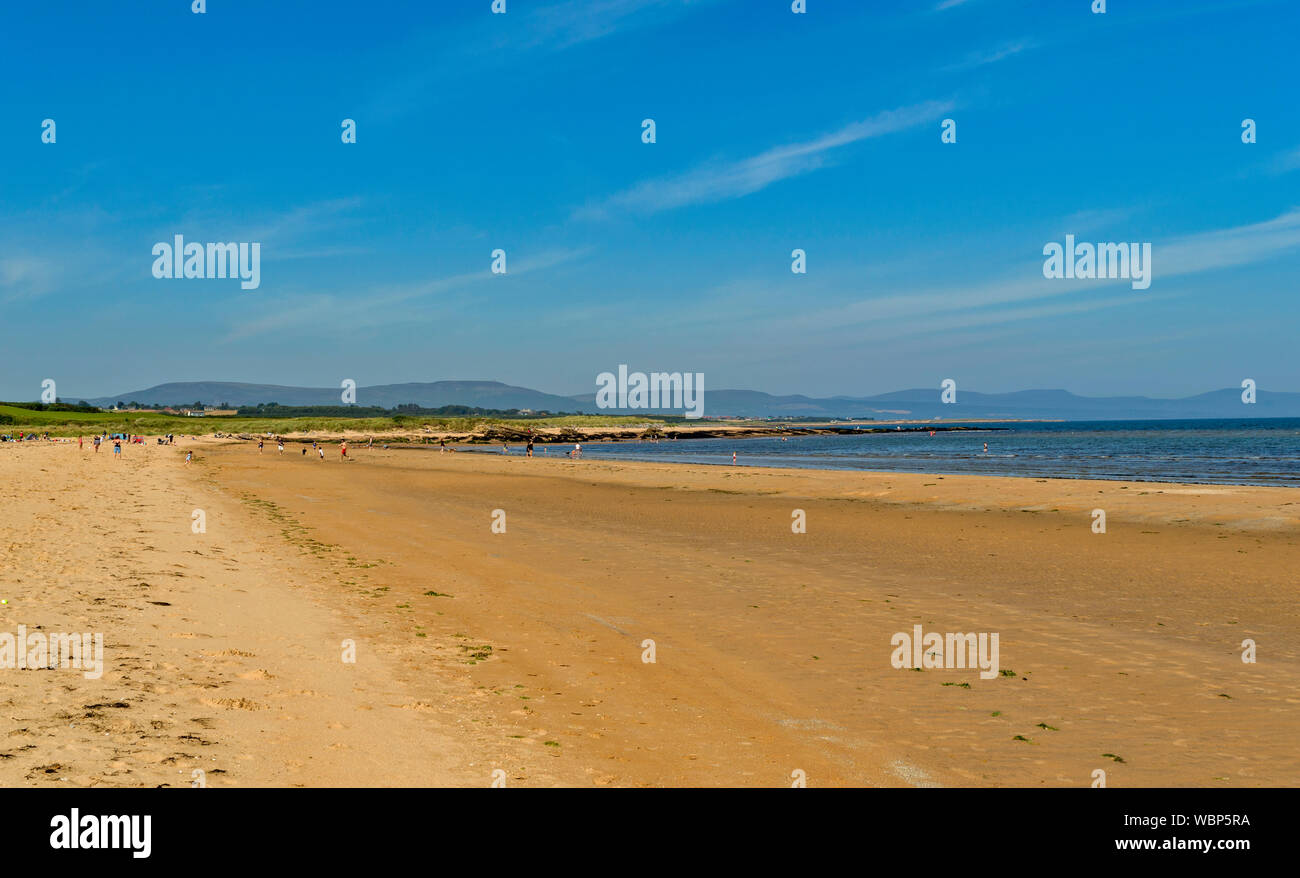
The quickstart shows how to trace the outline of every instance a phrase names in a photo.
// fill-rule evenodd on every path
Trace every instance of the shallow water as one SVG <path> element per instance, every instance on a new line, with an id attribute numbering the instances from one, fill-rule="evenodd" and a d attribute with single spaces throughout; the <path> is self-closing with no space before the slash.
<path id="1" fill-rule="evenodd" d="M 927 433 L 875 433 L 781 438 L 709 439 L 648 442 L 584 443 L 584 456 L 593 459 L 626 459 L 730 465 L 732 452 L 737 452 L 737 465 L 829 469 L 890 471 L 1255 485 L 1300 486 L 1300 419 L 1140 421 L 1102 421 L 982 425 L 1001 429 Z"/>

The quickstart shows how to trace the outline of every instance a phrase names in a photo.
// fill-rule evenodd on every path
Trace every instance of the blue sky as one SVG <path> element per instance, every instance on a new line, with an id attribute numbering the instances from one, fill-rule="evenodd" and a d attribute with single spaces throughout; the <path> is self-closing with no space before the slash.
<path id="1" fill-rule="evenodd" d="M 1255 379 L 1261 389 L 1300 391 L 1296 360 L 1300 284 L 1300 116 L 1296 102 L 1300 5 L 1282 0 L 1109 1 L 1106 15 L 1091 14 L 1089 0 L 956 0 L 921 2 L 808 0 L 808 14 L 792 15 L 789 0 L 508 0 L 506 15 L 491 15 L 490 1 L 368 2 L 209 0 L 207 14 L 192 14 L 188 0 L 116 4 L 51 1 L 0 10 L 0 167 L 0 398 L 36 399 L 47 376 L 70 398 L 124 393 L 169 380 L 220 379 L 323 386 L 484 377 L 558 393 L 594 392 L 596 374 L 617 368 L 704 372 L 708 386 L 833 395 L 935 386 L 949 376 L 967 391 L 1065 388 L 1082 394 L 1186 395 Z M 1083 240 L 1153 243 L 1152 286 L 1043 279 L 1043 246 L 1071 234 Z M 236 280 L 155 280 L 151 247 L 180 233 L 189 241 L 260 241 L 262 286 L 245 292 Z M 957 144 L 941 144 L 941 119 L 957 121 Z M 507 251 L 507 275 L 489 272 L 493 249 Z M 808 274 L 790 272 L 792 249 L 807 251 Z M 340 142 L 342 119 L 357 121 L 357 144 Z M 1242 119 L 1256 120 L 1258 143 L 1241 143 Z M 656 120 L 657 143 L 641 143 L 642 119 Z M 57 142 L 41 143 L 43 119 L 55 119 Z"/>

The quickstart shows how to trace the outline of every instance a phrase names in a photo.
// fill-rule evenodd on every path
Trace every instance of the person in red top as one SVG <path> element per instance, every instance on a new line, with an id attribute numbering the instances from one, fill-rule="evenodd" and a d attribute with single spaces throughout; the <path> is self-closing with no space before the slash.
<path id="1" fill-rule="evenodd" d="M 346 461 L 347 449 L 346 442 L 341 442 L 341 460 Z"/>

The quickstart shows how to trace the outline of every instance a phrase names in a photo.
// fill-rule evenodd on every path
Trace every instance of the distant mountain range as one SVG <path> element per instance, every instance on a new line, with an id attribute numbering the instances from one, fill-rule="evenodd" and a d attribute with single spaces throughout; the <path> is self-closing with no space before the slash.
<path id="1" fill-rule="evenodd" d="M 957 403 L 941 403 L 939 388 L 903 390 L 866 397 L 780 397 L 755 390 L 705 390 L 705 417 L 710 418 L 863 418 L 888 419 L 1037 418 L 1082 420 L 1185 418 L 1300 418 L 1300 394 L 1259 390 L 1255 405 L 1243 405 L 1241 389 L 1228 388 L 1181 399 L 1154 399 L 1147 397 L 1081 397 L 1065 390 L 1023 390 L 1017 393 L 982 393 L 958 389 Z M 357 405 L 391 408 L 409 403 L 422 407 L 461 406 L 618 414 L 682 414 L 671 410 L 602 410 L 596 406 L 594 392 L 567 397 L 490 381 L 433 381 L 408 384 L 384 384 L 355 389 Z M 105 408 L 122 401 L 164 406 L 220 405 L 247 406 L 275 402 L 283 406 L 339 406 L 341 402 L 340 388 L 301 388 L 272 384 L 242 384 L 232 381 L 180 381 L 86 401 Z M 76 402 L 82 397 L 61 397 L 66 402 Z"/>
<path id="2" fill-rule="evenodd" d="M 1243 404 L 1240 389 L 1229 388 L 1180 399 L 1137 397 L 1084 397 L 1062 390 L 1030 390 L 999 394 L 958 390 L 956 403 L 942 404 L 938 388 L 897 391 L 873 396 L 816 398 L 800 395 L 778 396 L 751 390 L 705 390 L 704 416 L 911 419 L 1007 418 L 1012 419 L 1144 419 L 1300 417 L 1300 393 L 1258 390 L 1256 404 Z M 493 381 L 440 381 L 357 387 L 356 404 L 389 408 L 408 403 L 431 409 L 452 404 L 495 409 L 530 409 L 535 411 L 626 414 L 681 414 L 680 410 L 600 410 L 595 404 L 595 393 L 572 396 L 555 395 Z M 190 406 L 197 402 L 210 406 L 226 403 L 236 406 L 276 403 L 289 406 L 341 404 L 341 389 L 208 381 L 170 383 L 86 401 L 103 407 L 132 402 L 149 405 Z M 64 401 L 75 402 L 81 397 L 61 396 Z"/>

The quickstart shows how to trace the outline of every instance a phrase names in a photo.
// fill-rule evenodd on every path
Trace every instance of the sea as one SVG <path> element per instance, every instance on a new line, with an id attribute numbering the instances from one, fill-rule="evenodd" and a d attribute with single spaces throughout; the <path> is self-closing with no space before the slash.
<path id="1" fill-rule="evenodd" d="M 927 432 L 934 425 L 923 421 L 901 426 L 927 428 L 926 432 L 896 431 L 842 435 L 677 440 L 583 443 L 583 456 L 588 459 L 620 459 L 701 464 L 732 465 L 732 453 L 743 466 L 1117 480 L 1300 487 L 1300 419 L 1225 420 L 1077 421 L 941 425 L 973 427 L 969 430 Z"/>

